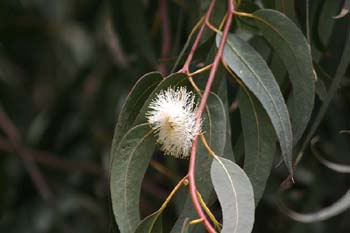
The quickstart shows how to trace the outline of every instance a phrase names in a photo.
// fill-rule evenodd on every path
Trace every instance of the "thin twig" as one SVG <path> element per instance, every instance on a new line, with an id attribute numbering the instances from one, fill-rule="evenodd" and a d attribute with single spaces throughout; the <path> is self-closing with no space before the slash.
<path id="1" fill-rule="evenodd" d="M 79 162 L 81 161 L 70 161 L 62 159 L 61 156 L 54 154 L 45 151 L 35 150 L 28 148 L 23 147 L 19 149 L 25 152 L 30 154 L 35 162 L 46 166 L 54 169 L 66 171 L 76 171 L 93 175 L 100 176 L 106 176 L 106 175 L 102 168 L 94 164 Z M 11 143 L 7 140 L 1 137 L 0 138 L 0 150 L 8 152 L 15 152 L 15 149 Z M 19 155 L 16 152 L 15 155 Z"/>
<path id="2" fill-rule="evenodd" d="M 160 173 L 164 175 L 173 180 L 177 180 L 179 177 L 171 171 L 162 165 L 162 164 L 155 160 L 151 160 L 150 162 L 150 166 Z"/>
<path id="3" fill-rule="evenodd" d="M 168 0 L 160 0 L 160 14 L 162 26 L 162 42 L 161 59 L 166 59 L 168 58 L 170 54 L 171 44 L 171 34 L 169 18 L 168 11 Z M 161 73 L 165 76 L 167 73 L 167 68 L 165 63 L 161 63 L 160 66 Z"/>
<path id="4" fill-rule="evenodd" d="M 185 74 L 189 73 L 189 66 L 193 58 L 195 52 L 198 47 L 199 44 L 201 39 L 206 25 L 205 23 L 206 22 L 202 23 L 201 27 L 193 44 L 190 52 L 187 58 L 183 67 L 179 72 L 181 73 L 185 73 Z M 215 2 L 215 0 L 212 0 L 212 1 L 205 16 L 205 20 L 209 19 L 212 12 L 214 8 Z"/>
<path id="5" fill-rule="evenodd" d="M 195 71 L 191 73 L 188 73 L 188 76 L 192 77 L 199 74 L 204 72 L 208 70 L 212 67 L 212 64 L 210 64 L 206 66 Z"/>
<path id="6" fill-rule="evenodd" d="M 230 28 L 232 23 L 234 10 L 234 6 L 232 1 L 228 0 L 227 20 L 224 29 L 218 50 L 215 56 L 213 63 L 205 89 L 197 112 L 196 113 L 196 123 L 195 127 L 198 129 L 201 123 L 201 117 L 206 105 L 215 76 L 223 54 L 224 48 Z M 197 189 L 195 181 L 195 168 L 196 158 L 198 139 L 198 135 L 196 135 L 193 140 L 193 144 L 192 144 L 190 161 L 188 173 L 189 179 L 189 184 L 192 201 L 197 212 L 200 218 L 203 222 L 207 230 L 212 233 L 216 231 L 215 230 L 207 218 L 202 208 L 198 199 L 197 193 Z M 213 0 L 210 6 L 212 8 L 216 0 Z"/>
<path id="7" fill-rule="evenodd" d="M 0 127 L 9 139 L 16 153 L 19 155 L 23 162 L 25 168 L 29 174 L 36 188 L 43 199 L 52 207 L 54 207 L 54 196 L 52 192 L 49 187 L 49 186 L 34 160 L 32 155 L 25 150 L 22 149 L 21 144 L 21 140 L 19 132 L 15 126 L 6 114 L 0 105 Z"/>
<path id="8" fill-rule="evenodd" d="M 196 219 L 189 222 L 190 225 L 194 225 L 200 223 L 204 221 L 204 219 L 200 218 L 201 219 Z"/>
<path id="9" fill-rule="evenodd" d="M 200 192 L 197 191 L 197 195 L 201 205 L 207 214 L 214 224 L 217 229 L 220 230 L 222 226 L 217 220 L 214 215 L 206 204 L 201 195 Z"/>

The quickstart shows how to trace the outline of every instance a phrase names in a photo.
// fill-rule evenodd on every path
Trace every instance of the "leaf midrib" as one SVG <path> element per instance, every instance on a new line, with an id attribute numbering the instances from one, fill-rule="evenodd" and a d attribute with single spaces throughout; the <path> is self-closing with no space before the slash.
<path id="1" fill-rule="evenodd" d="M 264 24 L 273 31 L 284 41 L 287 46 L 288 49 L 292 55 L 293 58 L 297 68 L 297 71 L 298 75 L 302 75 L 303 74 L 302 69 L 300 66 L 300 62 L 299 64 L 296 54 L 292 51 L 294 51 L 289 42 L 288 39 L 281 34 L 280 31 L 267 21 L 260 17 L 255 14 L 253 14 L 253 17 Z M 297 83 L 298 84 L 300 82 L 293 82 L 293 79 L 290 79 L 294 86 L 295 84 L 293 83 Z M 306 125 L 305 123 L 302 130 L 302 131 L 305 129 Z M 311 113 L 312 112 L 310 112 L 307 117 L 308 118 L 310 117 Z M 296 97 L 295 91 L 293 91 L 293 95 L 295 95 Z M 287 69 L 289 72 L 288 66 Z M 307 48 L 308 50 L 310 49 L 308 48 Z M 312 67 L 312 62 L 311 65 Z M 310 55 L 309 53 L 308 55 Z"/>
<path id="2" fill-rule="evenodd" d="M 124 177 L 124 187 L 129 187 L 127 186 L 128 182 L 127 181 L 129 176 L 130 166 L 129 166 L 137 148 L 141 145 L 152 132 L 152 130 L 150 130 L 145 136 L 141 138 L 141 139 L 136 145 L 129 155 L 129 159 L 128 160 Z M 124 207 L 127 212 L 129 212 L 128 209 L 127 195 L 128 189 L 126 188 L 124 190 L 123 203 L 124 201 Z M 129 218 L 127 218 L 128 225 L 130 230 L 132 229 Z"/>
<path id="3" fill-rule="evenodd" d="M 236 232 L 238 224 L 239 220 L 238 222 L 238 218 L 239 214 L 238 216 L 239 211 L 238 202 L 237 193 L 232 180 L 230 174 L 226 168 L 225 166 L 220 159 L 216 157 L 215 160 L 216 158 L 216 160 L 222 167 L 227 176 L 233 191 L 235 200 L 236 202 L 236 210 L 235 208 L 236 212 L 236 222 L 234 230 L 234 233 Z"/>
<path id="4" fill-rule="evenodd" d="M 299 65 L 298 60 L 294 52 L 293 54 L 293 49 L 288 42 L 288 41 L 280 32 L 280 31 L 268 22 L 255 14 L 254 13 L 254 18 L 266 25 L 279 35 L 282 39 L 287 45 L 287 46 L 293 55 L 294 60 L 297 65 L 298 73 L 301 74 L 303 73 Z"/>
<path id="5" fill-rule="evenodd" d="M 279 112 L 275 102 L 271 95 L 270 94 L 267 90 L 265 86 L 262 82 L 259 76 L 255 73 L 254 69 L 252 69 L 248 63 L 246 63 L 242 56 L 238 53 L 236 49 L 234 49 L 233 45 L 232 45 L 230 40 L 227 40 L 227 43 L 230 47 L 235 53 L 236 55 L 248 69 L 249 70 L 252 72 L 258 81 L 262 86 L 264 90 L 270 98 L 270 102 L 271 101 L 275 111 L 276 111 L 279 121 L 283 131 L 286 132 L 286 130 L 284 124 L 281 123 L 283 122 L 282 120 Z M 286 134 L 283 134 L 283 137 L 285 141 L 285 146 L 287 146 L 288 139 L 286 136 Z M 288 151 L 287 156 L 291 153 L 289 152 Z M 276 128 L 275 131 L 277 131 Z M 285 151 L 284 153 L 286 153 Z M 287 113 L 288 115 L 288 112 Z"/>

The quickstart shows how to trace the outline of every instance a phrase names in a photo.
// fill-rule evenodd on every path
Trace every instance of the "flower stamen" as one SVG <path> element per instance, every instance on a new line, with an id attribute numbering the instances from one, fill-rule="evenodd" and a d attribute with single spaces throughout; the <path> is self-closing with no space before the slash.
<path id="1" fill-rule="evenodd" d="M 162 90 L 150 104 L 149 106 L 150 110 L 146 113 L 146 117 L 152 128 L 157 136 L 157 142 L 161 145 L 161 149 L 165 154 L 180 158 L 185 158 L 189 156 L 189 152 L 192 145 L 192 140 L 194 136 L 199 134 L 201 130 L 195 128 L 195 113 L 197 110 L 197 104 L 195 101 L 195 97 L 193 93 L 186 90 L 186 87 L 179 87 L 175 89 L 170 86 L 166 91 Z"/>

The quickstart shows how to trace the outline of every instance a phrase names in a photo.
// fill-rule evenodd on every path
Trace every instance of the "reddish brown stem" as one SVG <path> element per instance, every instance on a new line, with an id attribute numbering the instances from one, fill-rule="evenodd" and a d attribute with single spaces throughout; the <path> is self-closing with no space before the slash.
<path id="1" fill-rule="evenodd" d="M 21 144 L 21 138 L 19 133 L 17 129 L 0 105 L 0 128 L 7 136 L 15 151 L 19 156 L 22 160 L 25 168 L 29 174 L 31 178 L 39 193 L 46 202 L 52 207 L 54 206 L 54 198 L 53 194 L 48 185 L 44 177 L 37 166 L 31 154 L 24 150 L 19 146 L 17 146 Z"/>
<path id="2" fill-rule="evenodd" d="M 203 34 L 204 30 L 206 26 L 205 21 L 209 20 L 211 14 L 214 8 L 215 2 L 215 0 L 212 0 L 212 1 L 205 16 L 205 19 L 201 27 L 193 44 L 190 52 L 187 58 L 183 67 L 179 72 L 182 73 L 189 73 L 189 66 L 193 58 L 195 52 L 198 47 L 199 44 Z"/>
<path id="3" fill-rule="evenodd" d="M 66 171 L 76 171 L 85 173 L 98 176 L 106 177 L 106 175 L 102 168 L 94 164 L 78 161 L 71 161 L 62 159 L 61 156 L 45 151 L 35 150 L 28 148 L 23 147 L 19 148 L 18 145 L 14 145 L 4 138 L 0 137 L 0 150 L 8 152 L 24 151 L 32 156 L 34 161 L 38 163 L 54 169 Z M 16 152 L 15 155 L 19 155 Z"/>
<path id="4" fill-rule="evenodd" d="M 162 44 L 161 59 L 167 59 L 169 56 L 171 45 L 171 35 L 169 18 L 168 11 L 168 0 L 160 0 L 160 14 L 162 25 Z M 167 69 L 166 64 L 162 63 L 160 66 L 161 73 L 165 76 L 167 73 Z"/>
<path id="5" fill-rule="evenodd" d="M 201 117 L 206 105 L 207 100 L 209 96 L 212 85 L 221 59 L 223 55 L 224 47 L 227 40 L 228 35 L 231 24 L 232 24 L 234 8 L 232 1 L 228 0 L 228 16 L 222 36 L 218 50 L 214 59 L 213 63 L 205 89 L 197 112 L 196 113 L 196 128 L 199 128 L 201 123 Z M 197 196 L 197 189 L 195 181 L 195 168 L 196 158 L 198 139 L 198 135 L 194 137 L 192 146 L 191 151 L 190 163 L 188 172 L 190 193 L 194 206 L 198 214 L 203 221 L 206 228 L 209 232 L 215 232 L 215 230 L 209 221 L 201 207 L 200 203 Z"/>

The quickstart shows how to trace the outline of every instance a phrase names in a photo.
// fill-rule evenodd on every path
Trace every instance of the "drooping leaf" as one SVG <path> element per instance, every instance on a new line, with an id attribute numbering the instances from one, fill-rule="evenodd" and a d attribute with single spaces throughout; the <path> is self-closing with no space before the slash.
<path id="1" fill-rule="evenodd" d="M 248 93 L 244 93 L 242 89 L 238 92 L 238 100 L 241 117 L 245 151 L 244 164 L 244 170 L 248 176 L 253 186 L 255 203 L 257 205 L 264 191 L 272 166 L 276 148 L 276 136 L 270 120 L 258 101 L 257 101 L 255 97 Z"/>
<path id="2" fill-rule="evenodd" d="M 247 43 L 233 34 L 230 34 L 226 43 L 223 56 L 224 60 L 228 65 L 237 75 L 254 95 L 255 95 L 266 111 L 273 125 L 280 143 L 283 159 L 290 173 L 292 174 L 292 153 L 293 141 L 291 125 L 288 111 L 281 92 L 277 83 L 273 75 L 265 62 L 257 52 Z M 217 33 L 217 44 L 219 43 L 221 36 Z"/>
<path id="3" fill-rule="evenodd" d="M 240 167 L 232 161 L 219 157 L 213 160 L 211 167 L 211 178 L 221 206 L 223 214 L 223 224 L 222 233 L 250 233 L 253 227 L 255 210 L 253 189 L 248 177 Z"/>
<path id="4" fill-rule="evenodd" d="M 313 70 L 312 59 L 309 46 L 307 41 L 300 29 L 287 17 L 281 13 L 277 11 L 266 9 L 256 11 L 253 15 L 257 25 L 261 30 L 264 36 L 282 60 L 288 71 L 289 77 L 293 86 L 293 101 L 289 103 L 289 108 L 291 112 L 291 118 L 294 140 L 295 145 L 302 135 L 308 123 L 313 109 L 315 88 L 314 83 L 316 79 L 315 74 Z"/>
<path id="5" fill-rule="evenodd" d="M 292 210 L 281 204 L 280 207 L 283 212 L 291 218 L 298 222 L 309 223 L 320 221 L 323 221 L 335 216 L 345 211 L 350 208 L 350 188 L 340 199 L 331 205 L 320 210 L 315 212 L 306 214 L 302 213 L 299 213 Z"/>
<path id="6" fill-rule="evenodd" d="M 136 119 L 139 114 L 139 109 L 143 106 L 145 101 L 153 90 L 158 84 L 162 79 L 162 75 L 158 72 L 152 72 L 144 75 L 138 80 L 132 89 L 129 93 L 127 98 L 119 115 L 118 119 L 114 133 L 113 141 L 113 145 L 119 143 L 121 139 L 125 134 L 134 124 Z M 117 145 L 112 148 L 117 149 Z"/>
<path id="7" fill-rule="evenodd" d="M 122 233 L 126 233 L 133 232 L 140 220 L 139 205 L 139 201 L 142 181 L 153 153 L 155 146 L 155 140 L 153 136 L 152 131 L 148 124 L 141 124 L 130 129 L 121 140 L 119 144 L 117 143 L 112 145 L 113 156 L 114 158 L 111 168 L 111 175 L 110 184 L 112 204 L 114 215 L 120 231 Z"/>
<path id="8" fill-rule="evenodd" d="M 203 116 L 203 124 L 202 129 L 209 145 L 216 154 L 223 154 L 226 140 L 226 117 L 224 107 L 222 102 L 218 96 L 212 93 L 208 98 L 206 110 Z M 197 152 L 196 171 L 196 185 L 204 200 L 208 204 L 209 197 L 214 193 L 213 188 L 210 182 L 210 175 L 209 175 L 212 158 L 211 157 L 202 143 L 199 139 Z M 171 232 L 176 233 L 181 231 L 184 222 L 186 218 L 193 219 L 197 218 L 198 216 L 193 206 L 191 198 L 188 196 L 183 209 Z M 195 228 L 200 228 L 199 224 L 189 227 L 189 233 L 198 230 Z M 234 155 L 226 155 L 229 157 Z"/>
<path id="9" fill-rule="evenodd" d="M 227 81 L 223 76 L 223 80 L 222 80 L 220 85 L 219 86 L 217 93 L 221 100 L 222 100 L 225 112 L 226 118 L 226 141 L 224 151 L 224 155 L 226 155 L 222 157 L 230 158 L 228 159 L 235 161 L 235 159 L 233 151 L 231 137 L 232 139 L 231 132 L 231 124 L 229 116 L 229 109 L 227 85 Z M 232 154 L 232 157 L 228 157 L 231 156 Z"/>
<path id="10" fill-rule="evenodd" d="M 162 233 L 162 224 L 161 213 L 159 210 L 155 212 L 148 216 L 140 222 L 136 229 L 134 233 Z"/>

